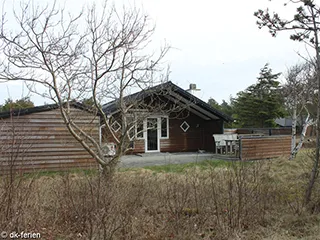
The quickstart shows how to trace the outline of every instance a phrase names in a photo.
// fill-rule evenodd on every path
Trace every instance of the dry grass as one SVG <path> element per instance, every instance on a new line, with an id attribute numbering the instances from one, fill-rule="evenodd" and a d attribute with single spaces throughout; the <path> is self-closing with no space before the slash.
<path id="1" fill-rule="evenodd" d="M 283 159 L 257 162 L 253 164 L 212 165 L 206 168 L 194 166 L 179 174 L 172 172 L 163 173 L 144 169 L 117 173 L 107 181 L 93 174 L 88 175 L 79 173 L 62 174 L 26 178 L 16 175 L 11 181 L 9 176 L 1 178 L 0 189 L 0 229 L 11 231 L 40 232 L 45 239 L 72 239 L 76 238 L 87 239 L 320 239 L 320 214 L 306 212 L 302 204 L 302 200 L 310 166 L 309 153 L 305 152 L 294 161 Z M 315 193 L 314 198 L 315 207 L 320 198 Z"/>

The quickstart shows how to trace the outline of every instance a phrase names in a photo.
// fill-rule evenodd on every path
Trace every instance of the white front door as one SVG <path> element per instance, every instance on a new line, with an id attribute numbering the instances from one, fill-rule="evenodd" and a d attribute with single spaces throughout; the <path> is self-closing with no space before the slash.
<path id="1" fill-rule="evenodd" d="M 146 131 L 145 151 L 146 152 L 160 152 L 160 133 L 159 129 L 160 127 L 159 122 L 159 118 L 155 117 L 151 117 L 153 118 L 147 118 L 146 123 L 147 130 Z"/>

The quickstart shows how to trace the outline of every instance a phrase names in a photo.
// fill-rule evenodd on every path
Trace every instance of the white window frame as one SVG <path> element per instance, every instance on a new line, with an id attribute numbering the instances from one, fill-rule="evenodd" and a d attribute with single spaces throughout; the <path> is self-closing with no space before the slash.
<path id="1" fill-rule="evenodd" d="M 160 125 L 159 123 L 160 129 L 160 139 L 169 139 L 169 116 L 160 116 L 158 120 L 159 122 L 160 120 Z M 166 118 L 167 122 L 166 120 L 167 124 L 167 135 L 166 137 L 162 137 L 162 124 L 161 120 L 162 118 Z"/>
<path id="2" fill-rule="evenodd" d="M 142 137 L 138 137 L 138 123 L 135 123 L 135 135 L 136 139 L 140 140 L 145 139 L 145 119 L 142 123 L 141 121 L 142 125 L 143 128 L 141 134 L 142 132 Z"/>
<path id="3" fill-rule="evenodd" d="M 134 141 L 135 137 L 136 137 L 135 126 L 132 126 L 128 131 L 128 136 L 130 140 L 130 141 Z M 133 135 L 134 136 L 130 136 L 130 131 L 133 130 L 134 130 Z"/>
<path id="4" fill-rule="evenodd" d="M 157 126 L 159 137 L 159 139 L 169 139 L 169 128 L 170 124 L 169 121 L 169 116 L 167 115 L 151 115 L 146 118 L 148 118 L 157 118 L 157 122 L 158 128 Z M 138 123 L 135 123 L 135 125 L 136 139 L 143 140 L 141 139 L 146 139 L 147 121 L 146 119 L 142 121 L 143 128 L 142 135 L 143 135 L 142 137 L 138 137 L 137 133 L 138 131 Z M 166 118 L 167 120 L 167 137 L 162 137 L 161 134 L 161 118 Z"/>
<path id="5" fill-rule="evenodd" d="M 185 120 L 180 126 L 181 129 L 185 132 L 187 132 L 189 130 L 190 126 Z M 182 127 L 185 123 L 188 127 L 185 129 Z"/>
<path id="6" fill-rule="evenodd" d="M 110 126 L 112 130 L 116 133 L 117 132 L 121 129 L 121 126 L 119 122 L 115 120 Z M 118 125 L 118 128 L 116 129 L 114 129 L 113 125 L 116 124 Z"/>
<path id="7" fill-rule="evenodd" d="M 100 126 L 99 129 L 99 144 L 101 147 L 102 143 L 102 128 L 105 128 L 107 126 L 104 124 Z"/>
<path id="8" fill-rule="evenodd" d="M 151 115 L 153 116 L 148 116 L 144 121 L 144 129 L 145 135 L 144 133 L 145 139 L 145 151 L 146 153 L 159 152 L 161 151 L 160 139 L 161 133 L 160 129 L 159 124 L 161 120 L 159 116 Z M 151 118 L 156 118 L 157 120 L 157 143 L 158 149 L 156 150 L 147 150 L 148 142 L 148 137 L 147 120 Z"/>
<path id="9" fill-rule="evenodd" d="M 127 127 L 132 126 L 128 129 L 127 133 L 127 137 L 128 136 L 130 141 L 134 141 L 134 140 L 136 137 L 135 121 L 135 117 L 134 114 L 126 114 L 125 117 L 126 117 Z M 133 134 L 131 137 L 130 133 L 133 129 Z"/>

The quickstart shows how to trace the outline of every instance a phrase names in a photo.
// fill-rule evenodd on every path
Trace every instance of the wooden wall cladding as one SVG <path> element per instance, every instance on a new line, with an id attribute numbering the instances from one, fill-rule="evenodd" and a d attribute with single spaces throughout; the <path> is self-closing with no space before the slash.
<path id="1" fill-rule="evenodd" d="M 185 118 L 175 118 L 170 116 L 169 121 L 169 138 L 160 138 L 160 152 L 194 152 L 200 150 L 205 150 L 209 152 L 213 152 L 215 148 L 213 139 L 212 134 L 222 133 L 223 126 L 223 122 L 221 120 L 213 121 L 215 120 L 208 121 L 204 120 L 197 116 L 191 113 L 187 113 Z M 145 152 L 145 139 L 136 139 L 134 145 L 134 149 L 129 153 L 141 153 Z M 190 127 L 185 133 L 180 126 L 185 120 Z"/>
<path id="2" fill-rule="evenodd" d="M 281 156 L 289 156 L 291 148 L 291 136 L 265 136 L 261 137 L 245 137 L 241 138 L 240 142 L 241 160 L 251 160 L 264 159 L 273 158 Z"/>
<path id="3" fill-rule="evenodd" d="M 12 118 L 0 119 L 0 172 L 5 172 L 13 169 L 25 172 L 30 172 L 40 170 L 48 171 L 49 170 L 66 170 L 76 168 L 97 168 L 96 162 L 83 148 L 79 142 L 75 140 L 66 127 L 58 109 L 53 110 L 29 114 L 28 115 L 18 116 Z M 83 130 L 88 133 L 99 142 L 99 118 L 85 111 L 77 109 L 72 109 L 72 117 L 77 124 Z"/>

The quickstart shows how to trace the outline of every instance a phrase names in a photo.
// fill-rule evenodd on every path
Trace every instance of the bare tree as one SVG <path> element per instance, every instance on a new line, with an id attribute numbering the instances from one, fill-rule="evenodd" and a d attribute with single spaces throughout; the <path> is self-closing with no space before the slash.
<path id="1" fill-rule="evenodd" d="M 285 105 L 292 118 L 292 133 L 291 152 L 290 159 L 293 159 L 301 148 L 306 134 L 307 128 L 315 123 L 314 119 L 313 121 L 314 116 L 310 113 L 309 106 L 312 102 L 314 91 L 316 88 L 314 78 L 314 71 L 313 66 L 307 63 L 302 64 L 297 64 L 293 66 L 288 69 L 285 77 L 286 81 L 282 89 L 282 93 L 284 97 L 285 101 Z M 296 144 L 296 132 L 298 117 L 301 115 L 304 120 L 299 142 L 300 143 Z"/>
<path id="2" fill-rule="evenodd" d="M 260 9 L 253 14 L 258 18 L 257 24 L 259 28 L 267 27 L 270 33 L 274 37 L 281 31 L 291 31 L 290 39 L 297 41 L 302 42 L 314 50 L 314 53 L 316 61 L 313 61 L 316 71 L 317 91 L 318 89 L 317 98 L 316 137 L 316 151 L 314 163 L 311 173 L 310 178 L 305 197 L 305 203 L 308 204 L 311 200 L 312 191 L 319 171 L 320 153 L 320 81 L 320 58 L 319 37 L 320 25 L 319 21 L 320 13 L 320 7 L 316 5 L 314 0 L 291 0 L 285 1 L 285 5 L 292 4 L 297 4 L 298 6 L 296 14 L 295 13 L 291 19 L 282 19 L 278 13 L 270 14 L 269 9 L 265 10 L 266 11 Z M 308 61 L 309 57 L 301 56 Z"/>
<path id="3" fill-rule="evenodd" d="M 162 74 L 162 61 L 170 47 L 166 44 L 159 50 L 151 53 L 151 39 L 155 29 L 149 18 L 141 10 L 134 8 L 128 9 L 124 8 L 119 11 L 114 6 L 106 2 L 101 6 L 93 5 L 75 16 L 68 14 L 54 3 L 42 8 L 33 6 L 27 3 L 20 4 L 20 10 L 13 10 L 13 17 L 19 29 L 14 31 L 8 28 L 13 23 L 9 22 L 8 12 L 2 15 L 0 41 L 2 59 L 0 70 L 0 81 L 25 81 L 30 91 L 52 100 L 59 106 L 60 112 L 66 126 L 71 134 L 98 163 L 105 173 L 111 172 L 121 156 L 126 150 L 125 144 L 128 140 L 128 132 L 133 129 L 128 122 L 129 110 L 136 108 L 143 102 L 125 98 L 128 93 L 141 89 L 145 89 L 167 79 L 166 73 Z M 94 107 L 93 118 L 100 117 L 103 124 L 119 146 L 116 155 L 112 157 L 107 157 L 100 142 L 83 129 L 74 120 L 70 103 L 74 101 L 81 101 L 88 98 L 92 99 Z M 103 109 L 103 103 L 111 100 L 116 100 L 121 118 L 121 133 L 117 135 L 112 126 L 112 117 L 108 116 Z M 45 87 L 43 91 L 39 91 L 39 86 Z"/>
<path id="4" fill-rule="evenodd" d="M 25 154 L 29 152 L 32 147 L 32 142 L 30 138 L 30 129 L 28 129 L 22 124 L 18 122 L 16 118 L 11 114 L 9 118 L 5 119 L 1 119 L 0 134 L 0 172 L 1 176 L 0 185 L 1 189 L 0 194 L 0 216 L 0 224 L 6 223 L 6 227 L 17 226 L 21 225 L 25 218 L 21 215 L 16 213 L 21 209 L 26 208 L 30 203 L 34 182 L 33 176 L 27 183 L 24 183 L 24 179 L 20 177 L 22 171 L 30 170 L 30 165 L 25 165 L 26 169 L 18 169 L 23 165 L 22 163 L 27 161 L 25 158 Z M 21 189 L 25 189 L 21 193 L 17 194 Z"/>

